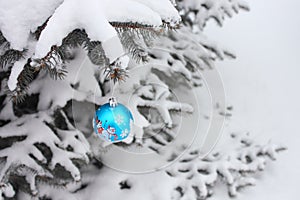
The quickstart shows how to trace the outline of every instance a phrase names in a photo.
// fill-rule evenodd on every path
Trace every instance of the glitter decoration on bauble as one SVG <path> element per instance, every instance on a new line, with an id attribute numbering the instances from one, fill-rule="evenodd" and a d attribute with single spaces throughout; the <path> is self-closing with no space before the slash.
<path id="1" fill-rule="evenodd" d="M 120 142 L 126 139 L 130 133 L 131 127 L 133 120 L 132 114 L 128 108 L 122 104 L 117 102 L 115 98 L 110 98 L 108 103 L 105 104 L 101 106 L 96 110 L 93 122 L 94 126 L 94 130 L 97 135 L 102 139 L 108 142 L 114 143 L 119 142 Z"/>

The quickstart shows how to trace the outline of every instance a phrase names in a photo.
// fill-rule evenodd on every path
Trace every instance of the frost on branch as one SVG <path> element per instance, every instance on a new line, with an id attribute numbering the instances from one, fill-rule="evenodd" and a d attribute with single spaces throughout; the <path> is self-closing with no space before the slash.
<path id="1" fill-rule="evenodd" d="M 140 143 L 139 139 L 145 135 L 153 139 L 144 141 L 145 145 L 158 152 L 159 147 L 167 144 L 173 140 L 174 128 L 177 124 L 172 122 L 172 126 L 170 123 L 171 118 L 169 114 L 164 116 L 163 112 L 159 112 L 160 108 L 160 104 L 145 104 L 144 98 L 153 98 L 152 91 L 156 91 L 156 88 L 150 85 L 148 79 L 155 77 L 152 82 L 157 82 L 158 85 L 164 85 L 165 90 L 170 91 L 174 85 L 184 85 L 183 82 L 188 82 L 189 86 L 185 85 L 187 90 L 191 87 L 203 86 L 203 81 L 201 75 L 201 70 L 206 70 L 213 69 L 215 60 L 222 60 L 226 58 L 235 58 L 235 56 L 231 51 L 219 46 L 214 42 L 209 40 L 202 32 L 192 32 L 192 24 L 187 23 L 186 18 L 183 18 L 184 26 L 176 31 L 170 31 L 165 33 L 150 44 L 147 44 L 147 37 L 140 38 L 130 31 L 123 30 L 120 34 L 123 42 L 128 48 L 130 53 L 137 57 L 142 61 L 150 63 L 143 66 L 144 71 L 137 76 L 129 77 L 138 81 L 127 80 L 125 88 L 120 89 L 122 94 L 133 95 L 131 99 L 134 103 L 130 107 L 137 119 L 135 122 L 137 125 L 134 130 L 135 139 Z M 137 110 L 137 108 L 146 108 L 151 107 L 158 111 L 155 116 L 162 116 L 164 124 L 157 123 L 158 120 L 147 120 L 145 114 L 150 112 L 141 109 Z M 217 7 L 221 5 L 213 1 L 211 3 Z M 183 76 L 185 80 L 182 82 L 179 81 Z M 208 16 L 204 21 L 210 20 Z M 149 118 L 154 119 L 153 114 Z M 145 69 L 150 66 L 151 70 Z M 184 4 L 189 2 L 181 2 Z M 180 108 L 175 110 L 180 111 Z M 189 112 L 192 110 L 188 108 Z M 157 134 L 159 132 L 162 134 Z"/>
<path id="2" fill-rule="evenodd" d="M 226 16 L 232 17 L 234 13 L 238 13 L 240 9 L 248 11 L 249 7 L 247 3 L 243 0 L 216 0 L 218 1 L 212 0 L 178 0 L 178 7 L 182 17 L 183 21 L 193 27 L 196 32 L 203 29 L 205 27 L 206 23 L 209 19 L 214 19 L 221 27 Z"/>
<path id="3" fill-rule="evenodd" d="M 144 45 L 142 44 L 138 46 L 143 48 L 139 52 L 144 53 L 146 51 L 148 56 L 148 62 L 160 65 L 169 66 L 165 73 L 173 74 L 174 73 L 182 74 L 193 86 L 201 86 L 202 82 L 201 78 L 197 72 L 201 70 L 211 69 L 214 68 L 214 60 L 222 60 L 226 58 L 236 58 L 232 51 L 222 47 L 206 37 L 202 31 L 207 21 L 212 18 L 217 19 L 222 23 L 226 14 L 232 16 L 233 12 L 237 12 L 241 9 L 248 10 L 248 6 L 245 2 L 237 0 L 233 1 L 223 0 L 219 1 L 203 0 L 188 0 L 186 1 L 177 1 L 177 6 L 183 22 L 183 26 L 176 31 L 170 31 L 164 34 L 163 37 L 156 39 L 152 44 L 152 48 L 149 50 L 145 50 Z M 195 27 L 200 27 L 199 31 L 195 31 Z M 157 70 L 161 70 L 159 66 Z M 198 15 L 193 17 L 193 15 Z"/>
<path id="4" fill-rule="evenodd" d="M 140 73 L 134 73 L 130 80 L 126 81 L 126 84 L 121 84 L 118 90 L 118 97 L 121 98 L 124 96 L 124 98 L 130 94 L 130 104 L 128 105 L 134 117 L 134 126 L 133 135 L 131 135 L 130 140 L 126 141 L 128 143 L 132 142 L 133 139 L 136 139 L 136 142 L 140 144 L 144 143 L 143 138 L 145 131 L 144 129 L 148 127 L 148 128 L 149 132 L 154 126 L 149 127 L 151 125 L 164 127 L 167 129 L 171 129 L 175 124 L 172 117 L 171 113 L 172 111 L 179 112 L 185 112 L 189 113 L 193 112 L 193 107 L 186 103 L 182 103 L 177 101 L 175 96 L 172 93 L 170 89 L 172 86 L 168 84 L 161 79 L 160 75 L 164 74 L 166 76 L 172 74 L 164 73 L 165 71 L 159 72 L 155 72 L 157 65 L 153 64 L 142 66 Z M 151 134 L 150 132 L 147 134 Z"/>
<path id="5" fill-rule="evenodd" d="M 1 186 L 1 192 L 5 194 L 9 187 L 13 186 L 14 190 L 22 190 L 33 195 L 38 195 L 37 184 L 44 182 L 51 185 L 62 186 L 71 181 L 80 181 L 81 175 L 78 166 L 83 163 L 89 163 L 89 158 L 90 148 L 88 143 L 82 133 L 74 128 L 70 123 L 62 111 L 58 110 L 52 116 L 45 112 L 41 112 L 29 115 L 24 115 L 16 120 L 4 126 L 0 130 L 0 149 L 1 169 L 0 174 Z"/>
<path id="6" fill-rule="evenodd" d="M 174 199 L 183 199 L 188 200 L 205 199 L 213 194 L 215 185 L 217 181 L 220 181 L 227 186 L 229 196 L 236 196 L 241 188 L 248 186 L 255 185 L 255 180 L 254 175 L 260 171 L 263 171 L 269 160 L 275 160 L 278 153 L 286 149 L 284 146 L 277 145 L 269 143 L 265 144 L 260 144 L 252 140 L 251 139 L 248 134 L 239 135 L 240 134 L 231 134 L 232 141 L 233 140 L 238 142 L 230 143 L 231 148 L 226 151 L 222 147 L 222 150 L 216 150 L 203 159 L 199 158 L 199 150 L 191 151 L 185 155 L 176 163 L 166 170 L 168 175 L 175 178 L 177 183 L 174 194 Z"/>
<path id="7" fill-rule="evenodd" d="M 215 68 L 214 62 L 217 60 L 222 60 L 226 58 L 235 58 L 235 56 L 230 50 L 223 48 L 214 42 L 209 40 L 206 36 L 201 33 L 196 34 L 191 32 L 187 27 L 183 27 L 175 32 L 170 32 L 162 38 L 156 40 L 153 45 L 153 48 L 149 50 L 149 62 L 157 64 L 156 69 L 160 71 L 164 70 L 164 73 L 170 76 L 174 74 L 179 74 L 183 75 L 188 82 L 193 86 L 202 86 L 203 82 L 199 72 L 203 70 L 207 70 Z M 159 66 L 168 66 L 166 69 Z"/>
<path id="8" fill-rule="evenodd" d="M 137 35 L 146 34 L 151 35 L 152 33 L 157 34 L 166 27 L 175 28 L 180 21 L 180 17 L 176 9 L 169 0 L 101 0 L 90 0 L 86 1 L 78 0 L 69 0 L 41 1 L 33 0 L 25 1 L 13 0 L 8 2 L 4 1 L 0 3 L 0 10 L 2 14 L 0 17 L 0 43 L 1 47 L 0 56 L 0 63 L 1 67 L 8 67 L 11 72 L 8 83 L 8 87 L 12 94 L 16 99 L 25 95 L 31 80 L 27 80 L 26 84 L 20 83 L 26 66 L 34 69 L 36 73 L 43 69 L 45 69 L 56 78 L 63 78 L 66 71 L 62 68 L 69 56 L 69 49 L 75 47 L 84 47 L 87 51 L 89 57 L 94 64 L 107 66 L 125 54 L 123 44 L 125 48 L 124 40 L 120 40 L 121 35 L 120 31 L 124 29 L 134 31 Z M 128 63 L 125 62 L 118 66 L 126 68 Z"/>
<path id="9" fill-rule="evenodd" d="M 214 69 L 214 60 L 222 60 L 228 57 L 232 58 L 236 57 L 228 50 L 223 48 L 206 38 L 201 32 L 197 33 L 191 32 L 189 27 L 185 26 L 178 30 L 165 33 L 163 37 L 157 38 L 152 44 L 150 49 L 137 37 L 129 31 L 124 31 L 122 35 L 132 35 L 135 37 L 127 37 L 126 44 L 131 44 L 128 49 L 132 48 L 135 55 L 139 54 L 142 61 L 148 61 L 142 67 L 141 72 L 133 76 L 134 70 L 134 63 L 132 68 L 133 72 L 130 73 L 130 77 L 125 84 L 120 86 L 120 93 L 125 96 L 131 96 L 131 102 L 129 106 L 133 113 L 135 120 L 134 136 L 137 142 L 141 143 L 140 139 L 144 136 L 153 138 L 142 142 L 147 146 L 158 152 L 159 147 L 166 145 L 174 139 L 174 128 L 177 124 L 173 122 L 169 112 L 160 112 L 161 108 L 172 110 L 187 112 L 191 112 L 193 108 L 183 103 L 172 102 L 173 106 L 177 107 L 177 109 L 170 109 L 166 106 L 168 102 L 161 103 L 162 98 L 167 99 L 173 95 L 169 92 L 179 84 L 188 90 L 192 87 L 202 86 L 203 82 L 200 71 L 205 70 Z M 142 108 L 152 108 L 158 112 L 149 114 L 148 110 Z M 156 123 L 160 120 L 154 120 L 153 114 L 157 117 L 162 117 L 161 123 Z M 184 109 L 178 109 L 182 104 Z M 154 94 L 159 91 L 158 95 Z M 163 91 L 164 95 L 160 96 Z M 159 97 L 160 99 L 154 99 Z"/>
<path id="10" fill-rule="evenodd" d="M 191 200 L 207 199 L 214 194 L 215 191 L 220 189 L 220 184 L 224 184 L 227 187 L 230 198 L 238 195 L 242 188 L 255 184 L 257 175 L 262 172 L 265 167 L 271 160 L 275 160 L 279 153 L 287 148 L 280 145 L 276 145 L 271 143 L 260 143 L 252 140 L 250 136 L 246 134 L 232 134 L 223 141 L 226 144 L 217 147 L 217 149 L 204 158 L 199 158 L 199 150 L 187 150 L 186 147 L 178 148 L 174 154 L 167 160 L 171 163 L 166 169 L 157 171 L 152 173 L 136 174 L 128 174 L 103 166 L 100 170 L 98 167 L 90 165 L 83 170 L 83 185 L 69 191 L 63 190 L 51 190 L 47 187 L 42 187 L 41 191 L 45 196 L 54 200 L 59 200 L 62 196 L 65 199 L 77 199 L 90 200 L 91 194 L 96 197 L 102 196 L 108 199 L 117 199 L 121 197 L 125 200 L 139 199 L 142 193 L 144 199 L 150 200 L 154 199 Z M 174 161 L 178 154 L 182 154 L 182 151 L 186 151 L 179 160 Z M 59 198 L 56 194 L 59 193 Z M 225 197 L 223 199 L 230 199 Z"/>
<path id="11" fill-rule="evenodd" d="M 40 72 L 35 79 L 30 83 L 28 93 L 30 95 L 38 95 L 39 99 L 37 107 L 38 110 L 42 110 L 53 109 L 57 107 L 57 106 L 62 108 L 66 106 L 70 101 L 90 102 L 95 104 L 100 102 L 99 98 L 103 95 L 101 89 L 99 86 L 100 76 L 96 66 L 91 61 L 87 59 L 85 61 L 85 56 L 83 50 L 78 49 L 74 49 L 72 53 L 77 59 L 70 60 L 65 69 L 69 71 L 68 72 L 63 80 L 55 80 L 48 76 L 46 72 Z"/>

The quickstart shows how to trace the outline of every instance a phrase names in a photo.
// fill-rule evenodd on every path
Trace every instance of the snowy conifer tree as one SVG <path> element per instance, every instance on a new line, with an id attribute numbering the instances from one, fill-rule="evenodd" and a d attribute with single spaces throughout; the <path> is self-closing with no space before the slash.
<path id="1" fill-rule="evenodd" d="M 25 199 L 25 193 L 40 199 L 91 199 L 81 196 L 93 186 L 88 176 L 94 172 L 98 172 L 102 165 L 98 160 L 94 159 L 94 149 L 99 147 L 93 139 L 93 131 L 91 125 L 94 108 L 104 103 L 113 93 L 109 79 L 115 82 L 125 81 L 116 90 L 120 96 L 132 96 L 132 101 L 129 106 L 134 115 L 135 123 L 133 130 L 125 145 L 136 144 L 143 145 L 159 153 L 159 146 L 168 145 L 175 137 L 172 132 L 174 125 L 172 114 L 173 110 L 189 113 L 193 112 L 193 107 L 187 103 L 175 101 L 169 89 L 175 82 L 165 81 L 166 77 L 176 77 L 181 76 L 194 87 L 201 87 L 201 78 L 195 71 L 214 68 L 214 60 L 234 56 L 231 52 L 220 47 L 205 37 L 202 31 L 207 21 L 213 17 L 221 26 L 226 15 L 230 17 L 241 9 L 248 10 L 247 4 L 239 0 L 180 0 L 176 1 L 162 0 L 48 0 L 11 0 L 0 2 L 0 155 L 1 162 L 0 171 L 1 194 L 5 198 Z M 196 189 L 191 185 L 196 195 L 184 190 L 180 182 L 171 190 L 179 193 L 176 198 L 196 199 L 209 197 L 210 187 L 216 179 L 216 172 L 220 166 L 213 162 L 221 162 L 219 157 L 209 160 L 214 164 L 202 170 L 211 170 L 214 177 L 210 180 L 204 180 L 203 187 Z M 157 115 L 165 125 L 163 135 L 151 135 L 157 124 L 151 115 L 147 117 L 149 107 L 155 109 Z M 238 187 L 252 183 L 249 178 L 232 182 L 230 176 L 226 173 L 227 183 L 236 185 L 229 187 L 231 196 L 235 194 Z M 138 76 L 130 77 L 130 70 L 141 63 L 149 63 Z M 180 175 L 181 170 L 175 165 L 173 169 L 163 173 L 173 180 Z M 272 155 L 283 148 L 273 147 L 266 150 L 257 149 L 255 154 Z M 93 109 L 82 112 L 82 116 L 77 118 L 73 105 Z M 124 179 L 120 184 L 122 189 L 130 189 L 130 184 Z M 259 163 L 247 171 L 259 170 Z M 167 50 L 167 52 L 157 51 L 157 47 Z M 163 89 L 158 87 L 154 83 L 164 85 Z M 144 135 L 152 136 L 149 140 Z M 232 169 L 239 171 L 234 165 Z M 136 85 L 142 85 L 137 90 Z M 84 112 L 90 114 L 84 117 Z M 230 171 L 230 166 L 224 173 Z"/>
<path id="2" fill-rule="evenodd" d="M 16 191 L 23 190 L 33 195 L 39 195 L 36 188 L 37 182 L 61 186 L 71 181 L 80 181 L 81 177 L 79 169 L 81 165 L 90 161 L 90 146 L 82 132 L 77 130 L 65 110 L 73 98 L 78 101 L 99 104 L 90 93 L 94 92 L 98 98 L 105 96 L 105 76 L 100 73 L 100 69 L 111 70 L 110 77 L 119 72 L 115 79 L 123 79 L 128 62 L 128 58 L 124 55 L 123 42 L 125 48 L 128 37 L 117 37 L 125 30 L 130 30 L 132 34 L 140 35 L 148 39 L 165 28 L 174 28 L 179 24 L 180 18 L 174 6 L 168 0 L 160 1 L 137 0 L 119 1 L 101 1 L 95 0 L 83 1 L 79 0 L 29 1 L 1 1 L 0 33 L 1 43 L 1 113 L 1 173 L 0 177 L 4 196 L 13 197 L 12 188 Z M 90 60 L 79 80 L 74 79 L 80 65 L 71 61 L 81 59 L 86 54 Z M 98 84 L 97 90 L 92 90 Z"/>

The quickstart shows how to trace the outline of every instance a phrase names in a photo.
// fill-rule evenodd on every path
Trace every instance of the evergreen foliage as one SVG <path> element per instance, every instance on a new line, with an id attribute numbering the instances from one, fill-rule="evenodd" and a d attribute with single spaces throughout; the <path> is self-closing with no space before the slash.
<path id="1" fill-rule="evenodd" d="M 51 30 L 51 24 L 60 23 L 54 19 L 63 11 L 68 14 L 67 5 L 71 4 L 72 0 L 53 0 L 43 8 L 44 2 L 35 2 L 42 16 L 31 16 L 32 26 L 24 38 L 28 38 L 27 44 L 22 48 L 16 48 L 15 40 L 3 35 L 8 31 L 0 25 L 0 192 L 5 199 L 12 199 L 24 193 L 39 199 L 59 199 L 49 191 L 58 191 L 66 199 L 77 199 L 75 195 L 89 186 L 82 178 L 82 167 L 100 169 L 103 165 L 94 158 L 91 139 L 92 132 L 90 116 L 77 119 L 74 115 L 73 104 L 81 104 L 94 108 L 106 101 L 108 96 L 113 92 L 110 87 L 110 79 L 115 83 L 125 81 L 118 89 L 122 95 L 132 95 L 133 103 L 129 105 L 137 123 L 133 133 L 125 145 L 136 144 L 145 146 L 160 154 L 160 148 L 170 144 L 175 137 L 174 128 L 177 124 L 173 121 L 172 114 L 178 112 L 190 113 L 194 110 L 190 104 L 175 101 L 170 90 L 173 85 L 166 81 L 166 76 L 175 83 L 180 75 L 194 87 L 202 87 L 202 81 L 197 71 L 213 69 L 215 60 L 236 57 L 233 53 L 209 40 L 203 32 L 206 22 L 214 18 L 220 26 L 227 15 L 230 17 L 241 9 L 248 10 L 247 4 L 240 0 L 179 0 L 175 1 L 163 0 L 155 0 L 102 1 L 104 9 L 114 4 L 116 11 L 108 14 L 102 9 L 98 11 L 99 16 L 105 12 L 108 16 L 98 24 L 109 29 L 103 29 L 105 36 L 112 29 L 116 35 L 115 42 L 123 47 L 117 59 L 111 60 L 111 51 L 104 41 L 94 39 L 93 33 L 97 33 L 99 26 L 91 30 L 78 25 L 75 29 L 70 29 L 67 34 L 59 37 L 60 43 L 51 44 L 46 55 L 36 57 L 36 45 L 40 43 L 44 33 Z M 169 177 L 182 176 L 181 182 L 174 188 L 182 199 L 196 199 L 208 197 L 213 183 L 222 175 L 227 179 L 230 194 L 234 196 L 239 187 L 250 184 L 252 179 L 229 181 L 237 175 L 243 176 L 247 171 L 256 172 L 263 163 L 258 163 L 255 169 L 246 171 L 239 167 L 249 165 L 248 158 L 254 152 L 253 151 L 243 156 L 232 158 L 241 163 L 238 167 L 227 167 L 223 173 L 218 174 L 219 167 L 224 163 L 229 165 L 231 162 L 217 156 L 199 161 L 196 153 L 189 153 L 194 157 L 185 163 L 180 162 L 172 168 L 176 173 L 171 173 L 171 168 L 167 173 Z M 201 173 L 211 169 L 213 180 L 206 180 L 200 185 L 192 185 L 188 191 L 182 185 L 192 179 L 184 175 Z M 254 150 L 255 155 L 252 160 L 261 162 L 260 157 L 270 157 L 284 147 L 260 146 Z M 137 65 L 146 63 L 143 73 L 140 77 L 130 77 L 127 70 Z M 123 11 L 127 5 L 145 8 L 145 12 L 138 10 L 132 13 Z M 121 188 L 129 190 L 133 187 L 127 180 L 120 182 Z M 155 109 L 156 116 L 163 124 L 157 123 L 149 113 L 149 109 Z M 93 3 L 100 5 L 99 0 L 87 0 L 86 4 Z M 72 184 L 79 185 L 76 190 L 69 190 Z M 197 184 L 202 181 L 202 177 L 195 176 Z M 89 12 L 82 12 L 82 17 L 90 16 Z M 88 20 L 92 22 L 99 20 L 94 17 Z M 198 171 L 189 167 L 200 166 Z M 159 135 L 155 134 L 158 128 L 162 131 Z M 68 24 L 59 24 L 60 29 Z M 179 14 L 183 20 L 179 25 Z M 64 31 L 57 29 L 57 35 Z M 130 65 L 126 69 L 128 61 L 130 57 Z M 85 67 L 82 71 L 81 61 Z M 207 161 L 209 166 L 203 167 Z M 23 5 L 31 6 L 28 2 Z M 167 51 L 158 51 L 159 48 Z M 89 11 L 86 7 L 83 11 Z"/>

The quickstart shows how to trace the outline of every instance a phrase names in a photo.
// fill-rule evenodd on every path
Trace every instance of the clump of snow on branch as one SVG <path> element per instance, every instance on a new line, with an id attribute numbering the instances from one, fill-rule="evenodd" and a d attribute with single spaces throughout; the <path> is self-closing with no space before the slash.
<path id="1" fill-rule="evenodd" d="M 195 32 L 191 31 L 194 25 L 204 28 L 206 22 L 218 14 L 218 21 L 223 22 L 226 13 L 230 13 L 230 18 L 234 12 L 238 12 L 239 8 L 247 10 L 247 4 L 242 1 L 178 1 L 178 6 L 182 18 L 185 25 L 175 32 L 171 31 L 166 33 L 161 37 L 154 41 L 150 49 L 146 49 L 148 56 L 147 60 L 151 66 L 151 71 L 147 70 L 145 66 L 143 73 L 148 74 L 152 73 L 156 71 L 163 74 L 170 79 L 174 79 L 178 82 L 182 76 L 189 82 L 190 86 L 202 86 L 203 82 L 200 71 L 214 68 L 214 61 L 218 60 L 222 60 L 226 58 L 236 58 L 232 51 L 222 47 L 209 39 L 200 31 Z M 135 108 L 143 105 L 136 103 L 136 105 L 131 107 L 137 117 L 136 124 L 140 127 L 148 129 L 136 131 L 138 137 L 142 137 L 145 133 L 154 138 L 155 142 L 148 140 L 144 141 L 144 145 L 148 145 L 152 149 L 156 151 L 160 145 L 167 145 L 173 138 L 174 132 L 171 128 L 170 120 L 172 120 L 168 114 L 169 121 L 164 118 L 168 128 L 161 129 L 162 125 L 153 121 L 150 123 Z M 152 87 L 147 85 L 137 90 L 133 87 L 130 91 L 130 85 L 140 86 L 142 82 L 148 83 L 147 76 L 140 75 L 140 77 L 135 76 L 131 78 L 137 81 L 132 84 L 132 80 L 128 80 L 126 90 L 122 89 L 124 93 L 130 94 L 134 91 L 133 99 L 136 101 L 140 98 L 138 94 L 140 93 L 142 97 L 152 98 L 151 91 L 156 91 Z M 202 16 L 198 16 L 203 20 L 203 24 L 195 20 L 189 25 L 189 19 L 185 18 L 185 14 L 193 12 L 197 13 L 195 9 L 202 8 L 205 4 L 209 4 Z M 171 88 L 172 83 L 168 82 L 162 83 L 159 77 L 155 82 L 159 84 L 165 85 L 165 88 Z M 155 134 L 159 128 L 162 130 L 161 135 Z M 192 109 L 184 109 L 184 111 L 192 112 Z M 159 105 L 154 108 L 159 109 Z"/>
<path id="2" fill-rule="evenodd" d="M 0 10 L 1 14 L 0 19 L 0 29 L 6 39 L 10 44 L 11 48 L 17 50 L 22 50 L 27 47 L 31 32 L 36 31 L 37 27 L 41 26 L 53 13 L 58 6 L 64 1 L 62 0 L 54 0 L 50 1 L 44 0 L 30 0 L 26 1 L 18 0 L 12 0 L 8 1 L 0 1 Z"/>
<path id="3" fill-rule="evenodd" d="M 249 134 L 234 133 L 226 137 L 226 148 L 220 146 L 204 158 L 199 158 L 199 150 L 187 150 L 179 160 L 175 161 L 171 158 L 178 157 L 174 154 L 180 154 L 187 149 L 185 147 L 177 148 L 173 155 L 169 159 L 170 165 L 165 170 L 161 170 L 153 173 L 137 174 L 128 174 L 117 171 L 104 166 L 99 166 L 95 163 L 92 165 L 86 166 L 83 170 L 83 178 L 81 184 L 73 185 L 68 185 L 68 190 L 56 189 L 49 189 L 49 186 L 43 185 L 39 186 L 42 196 L 58 200 L 62 197 L 65 199 L 78 199 L 87 200 L 92 196 L 96 197 L 100 196 L 109 199 L 116 199 L 121 196 L 125 200 L 139 199 L 142 193 L 144 200 L 160 199 L 189 200 L 207 199 L 213 195 L 220 183 L 224 184 L 228 189 L 228 193 L 230 197 L 237 196 L 241 189 L 250 186 L 255 185 L 257 174 L 262 173 L 268 163 L 278 157 L 278 153 L 286 149 L 284 146 L 271 143 L 261 143 L 253 140 Z M 23 199 L 30 199 L 30 197 L 22 194 Z"/>
<path id="4" fill-rule="evenodd" d="M 55 30 L 56 35 L 63 38 L 70 32 L 75 29 L 80 25 L 98 23 L 96 27 L 88 27 L 93 29 L 92 36 L 104 38 L 110 37 L 109 33 L 115 34 L 111 27 L 108 26 L 109 22 L 125 22 L 140 23 L 148 26 L 160 26 L 164 20 L 164 22 L 177 24 L 180 20 L 180 18 L 176 10 L 168 0 L 157 0 L 153 1 L 145 0 L 125 0 L 127 1 L 115 0 L 111 1 L 107 0 L 103 1 L 93 0 L 83 1 L 77 0 L 73 1 L 67 0 L 55 0 L 50 2 L 45 0 L 30 0 L 25 2 L 18 0 L 13 0 L 9 1 L 2 1 L 1 4 L 0 29 L 4 36 L 10 43 L 13 49 L 21 50 L 27 47 L 27 44 L 30 33 L 35 31 L 40 26 L 50 17 L 53 21 L 58 20 L 68 20 L 73 19 L 73 21 L 66 21 L 71 23 L 64 24 L 60 21 L 56 21 L 60 28 L 63 26 L 67 27 L 68 31 L 62 36 L 56 31 L 63 32 L 61 29 Z M 95 30 L 99 26 L 101 29 L 100 36 L 96 36 Z M 63 11 L 65 19 L 59 17 Z M 53 43 L 49 45 L 56 45 Z"/>
<path id="5" fill-rule="evenodd" d="M 1 140 L 6 140 L 6 143 L 1 142 L 1 149 L 0 153 L 1 163 L 0 178 L 2 187 L 1 192 L 6 194 L 12 185 L 17 184 L 18 177 L 23 177 L 25 181 L 23 186 L 17 186 L 33 195 L 38 195 L 37 185 L 39 181 L 55 185 L 65 185 L 69 178 L 74 181 L 80 181 L 81 175 L 78 166 L 76 162 L 89 163 L 90 148 L 88 143 L 83 134 L 72 126 L 62 111 L 57 111 L 60 117 L 59 122 L 54 122 L 51 115 L 45 111 L 30 115 L 25 115 L 6 125 L 0 129 Z M 57 123 L 63 123 L 64 127 L 58 127 Z"/>
<path id="6" fill-rule="evenodd" d="M 125 98 L 130 94 L 130 103 L 128 106 L 132 113 L 134 117 L 134 125 L 132 133 L 131 133 L 128 141 L 125 142 L 129 143 L 132 142 L 135 137 L 137 143 L 141 144 L 143 143 L 142 139 L 144 134 L 144 128 L 146 128 L 153 124 L 160 122 L 161 126 L 165 126 L 168 128 L 172 128 L 174 124 L 171 113 L 172 111 L 192 113 L 193 111 L 193 107 L 187 103 L 181 102 L 176 101 L 170 89 L 170 85 L 160 79 L 158 74 L 153 71 L 157 66 L 154 62 L 153 64 L 145 65 L 138 69 L 140 73 L 134 73 L 130 80 L 126 81 L 126 84 L 121 84 L 117 89 L 118 96 L 120 99 Z M 153 116 L 148 112 L 149 115 L 145 115 L 139 108 L 153 109 L 156 110 L 157 114 Z M 172 75 L 167 73 L 166 73 L 166 75 Z M 160 119 L 154 119 L 158 117 Z"/>
<path id="7" fill-rule="evenodd" d="M 228 189 L 228 194 L 231 196 L 236 196 L 241 188 L 249 186 L 255 185 L 255 181 L 254 174 L 264 170 L 269 160 L 275 160 L 278 153 L 286 149 L 287 148 L 281 145 L 276 145 L 271 143 L 263 144 L 258 143 L 252 140 L 248 134 L 240 134 L 232 133 L 231 137 L 233 141 L 229 140 L 231 148 L 224 150 L 224 148 L 217 150 L 217 149 L 212 152 L 205 158 L 199 158 L 199 150 L 191 151 L 180 159 L 179 161 L 167 169 L 167 174 L 175 179 L 178 184 L 173 194 L 174 199 L 182 199 L 186 200 L 197 199 L 205 199 L 213 195 L 217 181 L 220 181 L 226 185 Z"/>
<path id="8" fill-rule="evenodd" d="M 206 23 L 209 19 L 214 19 L 221 27 L 223 24 L 223 22 L 226 16 L 232 17 L 234 13 L 238 13 L 240 9 L 248 11 L 249 7 L 247 3 L 243 0 L 220 0 L 216 1 L 208 0 L 178 0 L 178 7 L 182 16 L 184 21 L 189 24 L 193 26 L 194 31 L 198 32 L 205 27 Z"/>
<path id="9" fill-rule="evenodd" d="M 126 42 L 134 42 L 136 46 L 142 47 L 138 51 L 147 55 L 147 59 L 148 64 L 143 65 L 143 70 L 135 76 L 130 73 L 130 77 L 125 84 L 120 86 L 118 94 L 121 99 L 127 95 L 131 95 L 129 107 L 132 110 L 135 117 L 135 125 L 131 135 L 126 142 L 129 143 L 135 138 L 137 143 L 143 143 L 147 146 L 156 151 L 162 145 L 166 145 L 172 140 L 174 133 L 173 127 L 177 125 L 173 120 L 169 112 L 173 110 L 185 112 L 192 112 L 192 107 L 184 103 L 166 101 L 162 102 L 152 97 L 157 98 L 156 91 L 160 92 L 164 90 L 164 95 L 158 98 L 171 98 L 170 88 L 172 90 L 172 84 L 178 84 L 183 76 L 190 85 L 185 88 L 196 86 L 202 86 L 203 82 L 200 71 L 214 68 L 214 60 L 222 60 L 226 58 L 235 58 L 235 55 L 229 50 L 220 46 L 214 42 L 209 40 L 202 32 L 195 33 L 191 31 L 191 25 L 186 24 L 177 31 L 166 32 L 162 37 L 158 38 L 151 44 L 151 48 L 147 48 L 146 45 L 139 43 L 141 40 L 129 31 L 122 32 L 122 36 L 127 35 L 134 37 L 135 41 L 128 41 L 128 36 Z M 158 111 L 158 116 L 162 117 L 163 124 L 153 120 L 153 116 L 149 117 L 145 116 L 145 112 L 138 109 L 144 107 L 153 108 Z M 193 11 L 192 7 L 188 7 L 189 2 L 182 1 L 178 6 L 181 11 L 186 7 L 186 12 Z M 228 1 L 221 3 L 211 1 L 210 4 L 218 10 L 222 10 L 223 4 L 232 4 Z M 156 141 L 142 140 L 145 133 Z M 133 66 L 128 70 L 134 73 L 136 64 L 131 64 Z M 184 23 L 187 22 L 182 12 L 180 12 Z M 168 104 L 177 107 L 176 109 L 166 106 Z M 166 80 L 160 76 L 162 74 L 170 80 Z M 154 134 L 161 128 L 161 134 Z M 207 21 L 211 18 L 208 17 L 203 20 Z M 196 1 L 196 5 L 201 2 Z M 207 11 L 205 14 L 210 15 Z M 158 83 L 155 85 L 150 83 Z M 157 86 L 160 85 L 158 91 Z M 181 105 L 183 109 L 180 109 Z"/>
<path id="10" fill-rule="evenodd" d="M 218 60 L 222 60 L 226 58 L 236 58 L 232 51 L 222 47 L 214 42 L 209 40 L 203 33 L 196 33 L 198 34 L 191 33 L 187 27 L 183 27 L 175 32 L 170 32 L 162 38 L 155 41 L 153 45 L 153 48 L 149 50 L 149 62 L 156 64 L 155 68 L 160 71 L 164 71 L 164 73 L 170 76 L 175 73 L 183 75 L 188 82 L 193 86 L 199 86 L 203 85 L 201 76 L 199 72 L 203 70 L 207 70 L 215 68 L 214 61 Z M 160 67 L 162 66 L 169 66 L 167 67 Z"/>
<path id="11" fill-rule="evenodd" d="M 120 57 L 124 56 L 124 52 L 123 45 L 119 38 L 115 28 L 129 28 L 136 29 L 143 28 L 150 31 L 159 32 L 166 25 L 170 27 L 176 27 L 179 23 L 181 19 L 176 9 L 169 0 L 152 1 L 146 0 L 104 0 L 106 1 L 92 0 L 85 1 L 79 0 L 72 0 L 40 1 L 33 0 L 27 1 L 12 0 L 12 1 L 0 3 L 0 10 L 2 14 L 0 17 L 0 25 L 1 35 L 9 44 L 9 48 L 13 50 L 13 53 L 19 53 L 23 56 L 24 50 L 30 50 L 22 62 L 12 65 L 12 72 L 8 82 L 8 86 L 11 91 L 18 90 L 17 85 L 17 81 L 23 69 L 22 67 L 27 63 L 28 58 L 34 59 L 30 64 L 35 67 L 44 67 L 44 62 L 37 62 L 34 60 L 52 62 L 58 62 L 59 57 L 51 55 L 63 43 L 63 39 L 67 37 L 69 33 L 75 30 L 84 30 L 90 41 L 96 41 L 101 42 L 105 55 L 111 63 Z M 124 62 L 121 67 L 126 68 L 128 63 Z"/>
<path id="12" fill-rule="evenodd" d="M 102 103 L 100 99 L 102 92 L 99 87 L 98 82 L 97 71 L 99 71 L 96 66 L 91 63 L 90 60 L 86 59 L 83 50 L 77 49 L 72 52 L 75 56 L 76 54 L 76 59 L 70 60 L 65 69 L 69 71 L 66 76 L 63 80 L 54 80 L 45 73 L 40 73 L 38 76 L 30 85 L 29 92 L 28 90 L 29 95 L 37 94 L 39 95 L 38 110 L 46 110 L 52 108 L 61 107 L 65 107 L 70 100 L 85 101 L 97 104 Z"/>

